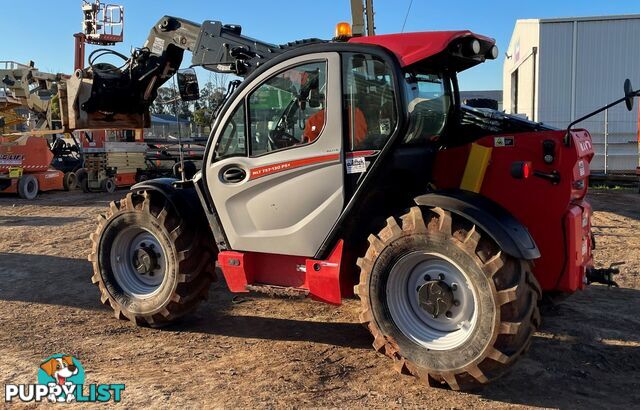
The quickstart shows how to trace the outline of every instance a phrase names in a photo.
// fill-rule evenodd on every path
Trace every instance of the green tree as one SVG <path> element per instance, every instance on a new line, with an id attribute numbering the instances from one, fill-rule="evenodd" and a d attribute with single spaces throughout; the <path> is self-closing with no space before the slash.
<path id="1" fill-rule="evenodd" d="M 196 126 L 201 127 L 206 127 L 210 125 L 210 112 L 206 109 L 202 108 L 193 112 L 193 120 Z"/>

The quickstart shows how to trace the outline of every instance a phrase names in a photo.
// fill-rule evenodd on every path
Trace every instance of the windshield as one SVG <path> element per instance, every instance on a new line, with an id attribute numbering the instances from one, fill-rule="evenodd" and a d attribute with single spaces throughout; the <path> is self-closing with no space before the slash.
<path id="1" fill-rule="evenodd" d="M 440 74 L 411 73 L 405 73 L 405 82 L 407 101 L 407 109 L 410 115 L 409 131 L 404 139 L 404 143 L 421 143 L 438 140 L 444 130 L 451 107 L 451 92 L 445 77 Z"/>

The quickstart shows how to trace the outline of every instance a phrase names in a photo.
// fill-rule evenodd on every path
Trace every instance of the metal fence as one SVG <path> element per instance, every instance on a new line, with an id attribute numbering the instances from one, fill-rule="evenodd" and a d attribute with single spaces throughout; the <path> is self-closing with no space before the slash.
<path id="1" fill-rule="evenodd" d="M 169 124 L 171 123 L 152 123 L 151 127 L 144 130 L 145 137 L 146 136 L 157 139 L 177 139 L 179 135 L 183 138 L 204 138 L 208 137 L 210 131 L 209 127 L 199 127 L 192 123 L 179 123 L 179 127 L 177 123 Z"/>
<path id="2" fill-rule="evenodd" d="M 639 151 L 640 143 L 638 137 L 638 122 L 626 119 L 618 119 L 620 115 L 613 115 L 608 110 L 576 125 L 576 128 L 584 128 L 588 130 L 592 137 L 595 155 L 591 163 L 591 171 L 597 173 L 635 173 L 637 168 L 640 164 L 640 156 Z M 547 122 L 547 124 L 561 128 L 565 128 L 570 121 L 561 121 L 557 122 Z"/>

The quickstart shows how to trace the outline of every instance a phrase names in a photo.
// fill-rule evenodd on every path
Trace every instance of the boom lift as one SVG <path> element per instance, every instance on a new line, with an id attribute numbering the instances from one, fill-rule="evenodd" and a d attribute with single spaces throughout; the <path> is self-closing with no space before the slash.
<path id="1" fill-rule="evenodd" d="M 40 191 L 71 189 L 75 188 L 75 175 L 70 171 L 81 162 L 77 141 L 68 142 L 63 138 L 50 136 L 61 132 L 49 130 L 52 126 L 51 109 L 53 98 L 57 92 L 57 87 L 64 79 L 64 75 L 41 72 L 32 61 L 28 65 L 3 60 L 0 64 L 0 88 L 4 102 L 0 107 L 0 118 L 4 124 L 5 131 L 15 131 L 27 121 L 30 131 L 21 135 L 0 135 L 0 192 L 18 193 L 21 198 L 34 199 Z M 25 109 L 29 114 L 29 119 L 17 113 L 17 109 Z"/>
<path id="2" fill-rule="evenodd" d="M 290 296 L 306 296 L 336 305 L 354 292 L 361 300 L 360 321 L 373 333 L 375 349 L 391 358 L 398 372 L 414 375 L 427 383 L 468 390 L 501 376 L 527 348 L 540 322 L 538 303 L 543 292 L 575 292 L 594 276 L 591 234 L 591 208 L 585 198 L 593 149 L 587 130 L 559 130 L 501 113 L 461 106 L 456 73 L 499 56 L 493 39 L 465 31 L 406 33 L 351 38 L 344 24 L 333 41 L 310 39 L 277 46 L 244 36 L 241 27 L 208 20 L 201 25 L 166 15 L 153 28 L 144 46 L 134 51 L 121 68 L 105 65 L 77 71 L 68 86 L 68 126 L 100 129 L 107 124 L 144 127 L 157 89 L 177 72 L 183 101 L 195 97 L 198 87 L 194 71 L 178 71 L 185 51 L 192 52 L 192 65 L 234 74 L 243 80 L 232 84 L 224 107 L 218 112 L 203 160 L 203 169 L 190 178 L 150 180 L 134 186 L 124 199 L 112 203 L 92 236 L 93 281 L 99 288 L 102 301 L 114 310 L 116 317 L 151 326 L 167 325 L 194 309 L 207 294 L 217 260 L 231 292 L 257 291 Z"/>
<path id="3" fill-rule="evenodd" d="M 117 187 L 128 187 L 138 182 L 146 167 L 146 145 L 142 141 L 142 130 L 135 130 L 129 127 L 121 128 L 110 124 L 102 129 L 86 130 L 81 131 L 83 151 L 85 155 L 84 167 L 75 174 L 78 184 L 84 192 L 114 192 Z M 85 52 L 86 44 L 105 47 L 114 45 L 124 40 L 124 6 L 102 3 L 98 0 L 92 1 L 84 0 L 82 7 L 83 16 L 82 27 L 83 31 L 75 34 L 75 52 L 74 71 L 81 72 L 85 65 Z M 93 63 L 96 58 L 106 55 L 119 54 L 107 48 L 99 48 L 89 55 L 89 66 L 95 70 L 101 70 L 100 64 L 94 67 Z M 62 92 L 66 94 L 66 86 Z M 82 128 L 74 125 L 75 129 Z"/>
<path id="4" fill-rule="evenodd" d="M 63 75 L 42 72 L 35 67 L 35 63 L 31 62 L 27 65 L 11 61 L 0 61 L 0 88 L 3 92 L 7 104 L 3 107 L 1 115 L 5 120 L 5 126 L 12 125 L 17 125 L 23 122 L 14 112 L 14 108 L 23 107 L 29 109 L 36 117 L 32 129 L 45 129 L 50 127 L 50 109 L 52 100 L 57 92 L 57 85 L 64 79 Z M 6 117 L 12 118 L 10 122 Z"/>

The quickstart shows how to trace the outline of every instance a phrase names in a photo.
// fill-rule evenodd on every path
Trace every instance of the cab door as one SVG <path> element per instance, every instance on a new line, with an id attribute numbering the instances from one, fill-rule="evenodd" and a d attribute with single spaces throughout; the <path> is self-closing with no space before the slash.
<path id="1" fill-rule="evenodd" d="M 206 180 L 230 246 L 234 250 L 293 255 L 312 257 L 316 252 L 338 218 L 344 206 L 344 185 L 340 69 L 340 59 L 338 53 L 317 53 L 292 59 L 273 67 L 258 77 L 239 95 L 223 116 L 214 135 L 214 146 L 205 163 Z"/>

